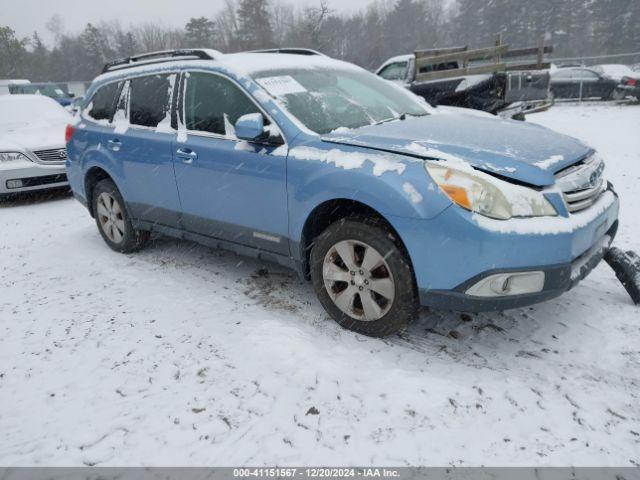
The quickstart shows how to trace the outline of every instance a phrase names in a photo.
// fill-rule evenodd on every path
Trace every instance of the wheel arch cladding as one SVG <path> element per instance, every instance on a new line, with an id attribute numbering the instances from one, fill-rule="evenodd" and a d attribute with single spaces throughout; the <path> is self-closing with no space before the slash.
<path id="1" fill-rule="evenodd" d="M 94 217 L 93 206 L 93 191 L 98 182 L 102 180 L 109 179 L 117 186 L 113 176 L 109 174 L 106 170 L 98 166 L 91 166 L 85 175 L 84 186 L 87 203 L 89 211 L 92 217 Z"/>
<path id="2" fill-rule="evenodd" d="M 345 198 L 336 198 L 324 202 L 316 206 L 311 212 L 304 223 L 300 240 L 298 254 L 301 261 L 305 277 L 309 278 L 310 270 L 310 255 L 315 239 L 330 225 L 340 220 L 350 218 L 370 219 L 372 224 L 376 224 L 382 227 L 393 235 L 396 243 L 406 257 L 413 272 L 412 262 L 401 236 L 385 216 L 370 206 L 359 201 Z"/>

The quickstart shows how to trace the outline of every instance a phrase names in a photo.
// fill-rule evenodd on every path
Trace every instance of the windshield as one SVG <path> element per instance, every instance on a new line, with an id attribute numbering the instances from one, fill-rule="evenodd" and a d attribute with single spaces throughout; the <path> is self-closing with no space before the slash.
<path id="1" fill-rule="evenodd" d="M 428 114 L 428 106 L 412 94 L 391 83 L 365 71 L 346 69 L 326 69 L 285 69 L 265 71 L 253 75 L 254 79 L 268 92 L 281 101 L 286 109 L 309 129 L 319 134 L 325 134 L 340 128 L 358 128 L 363 126 L 399 118 L 403 115 L 419 116 Z"/>

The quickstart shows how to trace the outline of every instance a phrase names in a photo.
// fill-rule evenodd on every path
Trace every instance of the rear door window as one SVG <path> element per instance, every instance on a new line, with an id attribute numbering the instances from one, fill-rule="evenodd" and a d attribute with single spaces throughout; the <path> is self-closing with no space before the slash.
<path id="1" fill-rule="evenodd" d="M 238 86 L 229 80 L 218 75 L 199 72 L 189 72 L 187 79 L 185 98 L 185 121 L 187 130 L 206 132 L 227 136 L 235 139 L 234 125 L 238 118 L 246 114 L 255 113 L 261 113 L 259 109 Z M 268 123 L 267 118 L 264 123 Z"/>
<path id="2" fill-rule="evenodd" d="M 95 120 L 105 120 L 110 121 L 114 112 L 116 97 L 121 83 L 115 82 L 100 87 L 93 96 L 86 109 L 86 114 L 91 118 Z"/>
<path id="3" fill-rule="evenodd" d="M 173 86 L 176 74 L 157 74 L 130 79 L 128 92 L 129 102 L 129 122 L 133 125 L 155 128 L 162 124 L 170 125 L 171 119 L 171 101 Z"/>

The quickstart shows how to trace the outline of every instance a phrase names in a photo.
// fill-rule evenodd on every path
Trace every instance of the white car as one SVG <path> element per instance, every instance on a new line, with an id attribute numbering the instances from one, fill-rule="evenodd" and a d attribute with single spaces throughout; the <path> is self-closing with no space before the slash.
<path id="1" fill-rule="evenodd" d="M 0 97 L 0 198 L 15 193 L 68 186 L 65 166 L 66 159 L 65 132 L 66 125 L 72 121 L 71 115 L 53 99 L 40 95 L 7 95 Z"/>
<path id="2" fill-rule="evenodd" d="M 618 85 L 612 97 L 617 100 L 621 100 L 627 96 L 633 96 L 640 100 L 640 72 L 634 71 L 630 66 L 619 64 L 606 64 L 593 67 L 593 70 L 598 72 L 618 82 Z"/>

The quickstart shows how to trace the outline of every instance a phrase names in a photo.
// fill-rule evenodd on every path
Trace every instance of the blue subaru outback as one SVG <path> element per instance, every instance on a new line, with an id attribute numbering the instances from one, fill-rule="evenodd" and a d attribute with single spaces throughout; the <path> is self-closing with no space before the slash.
<path id="1" fill-rule="evenodd" d="M 618 198 L 604 176 L 604 165 L 597 153 L 577 140 L 534 125 L 452 110 L 434 109 L 414 95 L 355 66 L 310 51 L 298 50 L 224 54 L 211 50 L 181 50 L 142 55 L 108 64 L 89 90 L 78 122 L 67 127 L 68 178 L 77 199 L 86 205 L 108 247 L 120 252 L 131 252 L 145 245 L 151 231 L 227 249 L 292 267 L 311 281 L 322 305 L 341 326 L 377 337 L 400 330 L 416 315 L 420 305 L 463 311 L 501 310 L 542 302 L 569 290 L 598 264 L 612 241 L 618 225 Z"/>

